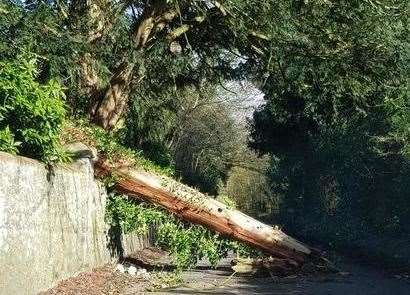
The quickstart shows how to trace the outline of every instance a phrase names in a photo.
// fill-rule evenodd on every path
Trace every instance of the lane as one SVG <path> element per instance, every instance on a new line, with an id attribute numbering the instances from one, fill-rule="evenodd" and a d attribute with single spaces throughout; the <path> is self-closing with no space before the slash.
<path id="1" fill-rule="evenodd" d="M 235 276 L 227 281 L 227 278 L 233 273 L 230 269 L 230 259 L 226 259 L 222 262 L 220 269 L 210 269 L 206 262 L 202 262 L 197 269 L 189 271 L 183 273 L 184 283 L 176 288 L 151 292 L 145 291 L 151 287 L 153 276 L 146 279 L 139 278 L 126 273 L 122 273 L 115 270 L 115 265 L 108 265 L 90 272 L 85 272 L 61 282 L 53 288 L 40 295 L 112 295 L 161 294 L 165 295 L 182 294 L 192 295 L 197 294 L 219 294 L 236 295 L 240 294 L 273 295 L 410 295 L 410 279 L 402 274 L 400 278 L 395 275 L 374 267 L 364 265 L 347 258 L 341 258 L 338 263 L 338 268 L 350 275 L 330 274 L 320 274 L 302 275 L 284 278 L 245 276 Z"/>
<path id="2" fill-rule="evenodd" d="M 327 274 L 307 276 L 303 275 L 295 277 L 279 279 L 273 279 L 270 277 L 263 277 L 265 278 L 237 276 L 221 287 L 214 287 L 222 285 L 231 272 L 224 270 L 195 270 L 184 273 L 184 277 L 186 284 L 178 288 L 157 293 L 166 295 L 175 294 L 256 294 L 289 295 L 293 294 L 314 295 L 395 295 L 410 295 L 410 283 L 408 279 L 398 279 L 393 275 L 386 272 L 369 266 L 365 266 L 348 259 L 344 259 L 338 266 L 345 272 L 351 273 L 349 275 Z"/>

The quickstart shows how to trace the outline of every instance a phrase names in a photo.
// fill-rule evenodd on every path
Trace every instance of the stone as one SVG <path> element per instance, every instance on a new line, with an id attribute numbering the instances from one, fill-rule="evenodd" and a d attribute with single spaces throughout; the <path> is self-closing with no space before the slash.
<path id="1" fill-rule="evenodd" d="M 97 150 L 95 148 L 91 147 L 88 146 L 83 143 L 79 142 L 75 142 L 75 143 L 68 144 L 64 146 L 67 152 L 71 153 L 74 159 L 78 159 L 87 158 L 91 160 L 92 161 L 96 161 L 98 158 Z"/>
<path id="2" fill-rule="evenodd" d="M 104 220 L 107 194 L 104 187 L 95 181 L 90 161 L 81 165 L 62 165 L 48 166 L 41 162 L 0 152 L 0 264 L 2 268 L 0 272 L 0 295 L 17 294 L 35 294 L 51 287 L 59 281 L 79 272 L 103 265 L 111 261 L 110 252 L 107 246 L 107 235 L 108 227 Z"/>
<path id="3" fill-rule="evenodd" d="M 132 265 L 128 267 L 128 271 L 127 271 L 130 275 L 135 276 L 138 272 L 136 267 Z"/>
<path id="4" fill-rule="evenodd" d="M 116 271 L 118 271 L 122 273 L 126 273 L 124 272 L 126 271 L 124 266 L 121 264 L 117 264 L 116 269 Z"/>

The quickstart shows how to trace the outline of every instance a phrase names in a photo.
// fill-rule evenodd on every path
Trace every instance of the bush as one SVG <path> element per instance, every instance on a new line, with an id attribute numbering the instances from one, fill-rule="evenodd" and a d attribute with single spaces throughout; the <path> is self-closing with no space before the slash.
<path id="1" fill-rule="evenodd" d="M 59 160 L 65 157 L 58 144 L 58 139 L 61 127 L 66 113 L 63 100 L 64 95 L 61 87 L 58 82 L 51 80 L 47 83 L 43 85 L 36 81 L 37 72 L 36 67 L 36 60 L 32 58 L 20 58 L 16 60 L 0 62 L 0 149 L 7 152 L 16 153 L 35 158 L 47 161 Z"/>
<path id="2" fill-rule="evenodd" d="M 11 129 L 7 126 L 5 129 L 1 130 L 0 131 L 0 150 L 3 151 L 13 154 L 16 154 L 18 150 L 17 148 L 20 144 L 19 142 L 15 142 L 14 139 L 14 137 L 10 130 Z"/>

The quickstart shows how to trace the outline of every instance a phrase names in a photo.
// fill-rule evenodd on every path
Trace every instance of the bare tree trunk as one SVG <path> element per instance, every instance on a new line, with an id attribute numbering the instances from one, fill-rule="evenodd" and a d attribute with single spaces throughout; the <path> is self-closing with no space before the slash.
<path id="1" fill-rule="evenodd" d="M 127 168 L 114 168 L 101 160 L 95 164 L 96 176 L 102 176 L 112 174 L 118 177 L 116 188 L 118 192 L 150 202 L 157 204 L 179 217 L 190 222 L 202 225 L 221 234 L 249 244 L 258 248 L 276 257 L 283 258 L 293 262 L 295 265 L 300 266 L 313 252 L 310 248 L 282 232 L 281 230 L 258 221 L 248 216 L 237 210 L 231 209 L 222 203 L 208 197 L 193 189 L 168 178 L 149 173 Z"/>

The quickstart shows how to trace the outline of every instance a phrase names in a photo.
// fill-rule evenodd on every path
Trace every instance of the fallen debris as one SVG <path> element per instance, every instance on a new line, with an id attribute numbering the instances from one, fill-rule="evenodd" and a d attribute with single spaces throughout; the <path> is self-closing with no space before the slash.
<path id="1" fill-rule="evenodd" d="M 126 270 L 125 269 L 123 265 L 121 264 L 117 264 L 116 269 L 118 271 L 121 273 L 125 273 Z"/>
<path id="2" fill-rule="evenodd" d="M 266 272 L 277 275 L 282 276 L 287 276 L 292 274 L 296 272 L 299 266 L 299 265 L 292 260 L 271 257 L 261 258 L 254 258 L 256 259 L 248 258 L 244 258 L 236 257 L 232 262 L 232 269 L 236 272 L 240 274 L 250 274 L 252 275 L 258 272 Z"/>
<path id="3" fill-rule="evenodd" d="M 85 272 L 81 273 L 77 276 L 69 278 L 60 282 L 53 288 L 43 292 L 40 292 L 39 295 L 95 295 L 134 294 L 144 294 L 146 289 L 150 284 L 148 279 L 141 277 L 133 276 L 127 273 L 123 273 L 118 270 L 116 266 L 112 265 L 107 265 L 103 267 L 96 268 L 89 272 Z"/>
<path id="4" fill-rule="evenodd" d="M 125 257 L 125 261 L 149 270 L 160 269 L 174 269 L 176 266 L 173 260 L 170 256 L 169 253 L 156 247 L 146 247 L 129 255 Z"/>

